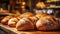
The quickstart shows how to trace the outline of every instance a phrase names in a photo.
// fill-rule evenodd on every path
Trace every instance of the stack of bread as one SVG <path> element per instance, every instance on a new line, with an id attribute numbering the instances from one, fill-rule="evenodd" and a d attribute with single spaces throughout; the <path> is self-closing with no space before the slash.
<path id="1" fill-rule="evenodd" d="M 14 27 L 18 30 L 24 30 L 22 31 L 29 30 L 56 30 L 60 28 L 59 26 L 60 24 L 58 19 L 57 18 L 45 13 L 40 13 L 35 15 L 29 12 L 22 14 L 18 16 L 7 16 L 1 20 L 2 25 L 3 24 L 6 24 L 11 27 Z"/>

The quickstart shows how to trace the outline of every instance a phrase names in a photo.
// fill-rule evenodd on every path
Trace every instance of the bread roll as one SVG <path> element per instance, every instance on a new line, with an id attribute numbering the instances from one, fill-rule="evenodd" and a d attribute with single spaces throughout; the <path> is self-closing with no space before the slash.
<path id="1" fill-rule="evenodd" d="M 45 16 L 47 17 L 42 17 L 36 22 L 36 26 L 38 30 L 46 30 L 44 31 L 49 30 L 57 30 L 58 28 L 58 24 L 59 24 L 54 17 L 50 16 Z"/>
<path id="2" fill-rule="evenodd" d="M 1 21 L 2 24 L 8 24 L 9 19 L 11 19 L 11 18 L 16 18 L 19 19 L 17 18 L 18 17 L 18 15 L 15 14 L 12 14 L 3 18 Z M 21 16 L 19 15 L 19 16 Z"/>
<path id="3" fill-rule="evenodd" d="M 7 16 L 5 17 L 1 20 L 2 25 L 3 24 L 8 24 L 8 20 L 13 17 L 11 16 Z"/>
<path id="4" fill-rule="evenodd" d="M 35 15 L 37 16 L 36 17 L 38 18 L 43 17 L 49 15 L 46 13 L 39 13 Z"/>
<path id="5" fill-rule="evenodd" d="M 34 16 L 32 13 L 28 12 L 21 14 L 20 18 L 21 16 L 22 18 L 25 17 L 30 17 Z"/>
<path id="6" fill-rule="evenodd" d="M 35 15 L 31 14 L 33 13 L 28 12 L 24 13 L 17 17 L 18 21 L 19 20 L 25 17 L 31 17 Z"/>
<path id="7" fill-rule="evenodd" d="M 18 19 L 16 18 L 12 18 L 8 21 L 8 25 L 12 27 L 15 27 L 17 22 L 18 22 Z"/>
<path id="8" fill-rule="evenodd" d="M 16 29 L 19 30 L 33 30 L 34 28 L 34 22 L 33 22 L 28 18 L 24 18 L 20 19 L 16 25 Z"/>
<path id="9" fill-rule="evenodd" d="M 45 8 L 47 6 L 43 3 L 45 2 L 37 2 L 36 7 L 39 8 Z"/>

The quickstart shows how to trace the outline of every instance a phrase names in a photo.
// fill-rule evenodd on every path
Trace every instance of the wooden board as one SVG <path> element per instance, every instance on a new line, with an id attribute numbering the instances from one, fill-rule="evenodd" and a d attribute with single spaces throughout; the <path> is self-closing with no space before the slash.
<path id="1" fill-rule="evenodd" d="M 60 34 L 60 32 L 48 32 L 36 31 L 17 31 L 16 28 L 10 27 L 9 26 L 0 24 L 0 28 L 6 31 L 11 34 Z"/>

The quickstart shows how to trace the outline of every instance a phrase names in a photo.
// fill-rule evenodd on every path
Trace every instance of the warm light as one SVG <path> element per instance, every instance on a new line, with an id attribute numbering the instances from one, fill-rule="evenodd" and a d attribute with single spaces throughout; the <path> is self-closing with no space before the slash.
<path id="1" fill-rule="evenodd" d="M 21 6 L 22 9 L 26 8 L 24 7 L 26 6 Z"/>
<path id="2" fill-rule="evenodd" d="M 25 5 L 27 3 L 23 2 L 22 1 L 22 5 Z"/>
<path id="3" fill-rule="evenodd" d="M 60 1 L 60 0 L 47 0 L 47 2 L 53 2 Z"/>
<path id="4" fill-rule="evenodd" d="M 55 1 L 55 2 L 60 0 L 52 0 L 50 1 Z"/>

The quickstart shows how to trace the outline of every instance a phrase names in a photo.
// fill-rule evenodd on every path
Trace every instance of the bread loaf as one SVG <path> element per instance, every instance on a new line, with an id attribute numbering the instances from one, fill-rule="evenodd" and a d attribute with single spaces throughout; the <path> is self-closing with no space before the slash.
<path id="1" fill-rule="evenodd" d="M 13 17 L 11 16 L 7 16 L 5 17 L 1 20 L 2 25 L 3 24 L 8 24 L 8 20 Z"/>
<path id="2" fill-rule="evenodd" d="M 16 25 L 16 29 L 19 30 L 33 30 L 34 28 L 34 22 L 32 21 L 28 18 L 24 18 L 20 19 Z"/>
<path id="3" fill-rule="evenodd" d="M 29 12 L 27 12 L 22 14 L 21 14 L 20 18 L 21 16 L 22 18 L 25 17 L 31 17 L 35 15 Z"/>
<path id="4" fill-rule="evenodd" d="M 57 30 L 58 28 L 58 24 L 59 24 L 54 17 L 50 16 L 44 16 L 46 17 L 42 17 L 36 22 L 36 26 L 38 30 L 46 30 L 44 31 L 49 30 Z"/>
<path id="5" fill-rule="evenodd" d="M 49 15 L 50 14 L 44 13 L 39 13 L 35 15 L 38 19 L 39 18 Z"/>
<path id="6" fill-rule="evenodd" d="M 18 19 L 16 18 L 12 18 L 8 21 L 8 25 L 12 27 L 15 27 L 17 22 L 18 22 Z"/>

